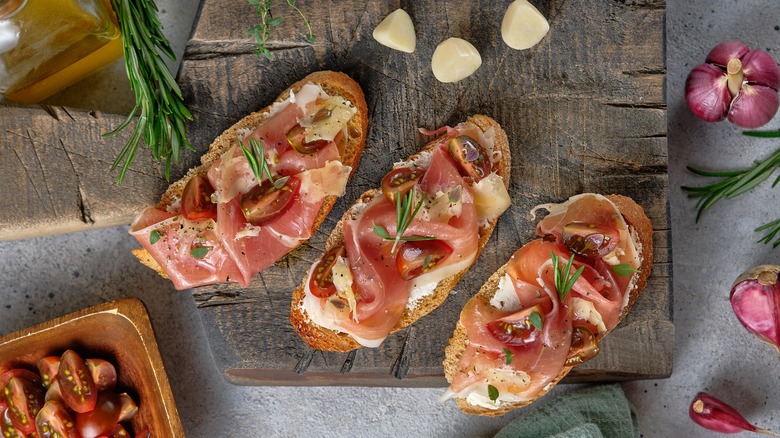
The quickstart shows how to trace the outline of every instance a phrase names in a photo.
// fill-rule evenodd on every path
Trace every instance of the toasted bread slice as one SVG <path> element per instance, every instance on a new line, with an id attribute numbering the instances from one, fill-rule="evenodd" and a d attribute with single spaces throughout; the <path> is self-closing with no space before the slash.
<path id="1" fill-rule="evenodd" d="M 648 277 L 652 269 L 653 257 L 652 224 L 646 216 L 642 207 L 637 204 L 630 198 L 620 195 L 608 195 L 607 197 L 618 209 L 623 216 L 630 229 L 635 231 L 632 236 L 638 249 L 640 249 L 641 263 L 639 270 L 638 277 L 629 293 L 629 298 L 625 306 L 621 310 L 619 321 L 623 319 L 645 286 Z M 463 398 L 455 398 L 457 405 L 464 413 L 485 416 L 500 416 L 512 410 L 526 406 L 545 395 L 556 384 L 572 370 L 573 366 L 565 366 L 554 380 L 533 400 L 525 402 L 503 402 L 496 410 L 472 404 Z M 462 354 L 465 350 L 468 343 L 468 339 L 466 330 L 459 320 L 449 345 L 445 350 L 445 359 L 443 363 L 445 376 L 450 383 L 458 371 L 458 367 Z M 500 281 L 506 272 L 506 263 L 492 274 L 472 300 L 481 300 L 488 304 L 498 290 Z"/>
<path id="2" fill-rule="evenodd" d="M 342 164 L 352 167 L 353 174 L 366 142 L 368 117 L 364 94 L 359 84 L 344 73 L 329 71 L 319 71 L 308 75 L 282 92 L 274 102 L 261 110 L 247 115 L 225 131 L 214 140 L 209 149 L 201 158 L 201 165 L 189 170 L 187 174 L 179 180 L 171 184 L 156 207 L 162 210 L 166 210 L 180 199 L 185 185 L 194 175 L 205 175 L 214 161 L 238 141 L 244 137 L 242 133 L 248 130 L 252 131 L 262 124 L 269 116 L 270 109 L 274 104 L 288 99 L 291 91 L 298 92 L 307 82 L 318 85 L 331 96 L 340 96 L 350 101 L 358 111 L 347 124 L 346 137 L 343 148 L 339 150 Z M 163 277 L 168 278 L 160 266 L 144 248 L 131 250 L 141 263 L 157 272 Z M 312 226 L 312 232 L 316 231 L 329 213 L 337 199 L 337 196 L 326 196 Z M 306 241 L 301 241 L 294 247 L 290 247 L 291 251 Z"/>
<path id="3" fill-rule="evenodd" d="M 312 347 L 324 350 L 345 352 L 362 347 L 351 335 L 321 327 L 311 320 L 303 308 L 303 302 L 305 295 L 305 283 L 308 277 L 308 272 L 301 284 L 293 293 L 290 320 L 297 333 Z M 440 282 L 432 293 L 417 301 L 412 309 L 407 308 L 392 332 L 399 330 L 411 324 L 432 311 L 443 303 L 451 290 L 468 269 L 468 268 Z M 475 115 L 468 118 L 466 122 L 475 125 L 484 132 L 494 128 L 494 151 L 500 151 L 501 157 L 494 165 L 493 170 L 504 180 L 504 184 L 508 189 L 509 183 L 511 158 L 508 141 L 505 133 L 498 123 L 490 117 L 482 115 Z M 375 196 L 383 196 L 381 189 L 372 189 L 362 194 L 358 202 L 346 211 L 341 221 L 339 221 L 326 243 L 326 250 L 344 243 L 343 225 L 344 221 L 353 218 L 357 213 L 356 206 L 370 202 Z M 491 235 L 498 219 L 496 218 L 479 228 L 478 250 L 474 260 L 476 261 Z M 420 152 L 432 150 L 438 140 L 432 140 Z M 420 153 L 410 156 L 410 161 L 415 159 Z"/>

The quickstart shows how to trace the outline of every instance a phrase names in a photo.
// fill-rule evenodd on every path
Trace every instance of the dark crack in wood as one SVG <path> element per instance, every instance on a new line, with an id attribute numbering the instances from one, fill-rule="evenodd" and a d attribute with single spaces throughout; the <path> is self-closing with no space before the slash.
<path id="1" fill-rule="evenodd" d="M 308 347 L 306 347 L 306 351 L 296 364 L 293 370 L 296 374 L 301 374 L 305 373 L 312 361 L 315 350 Z"/>
<path id="2" fill-rule="evenodd" d="M 353 366 L 357 351 L 358 350 L 353 350 L 348 353 L 348 354 L 340 370 L 340 374 L 345 374 L 350 372 Z"/>
<path id="3" fill-rule="evenodd" d="M 78 188 L 78 193 L 77 202 L 80 213 L 80 219 L 83 223 L 93 225 L 95 221 L 92 215 L 90 206 L 86 198 L 83 188 L 80 185 Z"/>
<path id="4" fill-rule="evenodd" d="M 414 341 L 416 337 L 416 331 L 414 326 L 410 327 L 410 328 L 402 346 L 400 353 L 393 364 L 391 370 L 393 375 L 400 380 L 405 378 L 409 371 L 411 363 L 412 357 L 415 351 Z"/>

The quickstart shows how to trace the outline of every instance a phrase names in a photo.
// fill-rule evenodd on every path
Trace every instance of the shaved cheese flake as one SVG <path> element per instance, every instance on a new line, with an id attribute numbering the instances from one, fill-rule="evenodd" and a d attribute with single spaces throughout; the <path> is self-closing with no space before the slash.
<path id="1" fill-rule="evenodd" d="M 498 288 L 489 303 L 494 307 L 500 310 L 511 312 L 519 311 L 521 308 L 521 304 L 514 287 L 513 281 L 509 274 L 505 274 L 499 281 Z"/>
<path id="2" fill-rule="evenodd" d="M 593 302 L 581 298 L 575 297 L 571 300 L 571 306 L 573 310 L 573 314 L 575 318 L 587 321 L 598 329 L 598 333 L 602 335 L 606 333 L 607 329 L 604 323 L 601 315 L 595 308 Z"/>
<path id="3" fill-rule="evenodd" d="M 474 201 L 479 221 L 490 221 L 499 217 L 511 204 L 511 200 L 502 178 L 494 172 L 487 176 L 471 187 L 474 197 Z"/>
<path id="4" fill-rule="evenodd" d="M 343 257 L 338 256 L 332 268 L 333 283 L 339 296 L 346 299 L 349 305 L 350 310 L 353 314 L 353 318 L 356 323 L 358 323 L 356 308 L 356 298 L 352 287 L 354 279 L 347 262 Z"/>
<path id="5" fill-rule="evenodd" d="M 332 141 L 341 130 L 342 130 L 357 111 L 354 105 L 349 101 L 341 97 L 336 96 L 328 99 L 313 109 L 305 119 L 300 122 L 301 126 L 305 128 L 306 137 L 304 141 L 309 142 L 320 140 Z"/>
<path id="6" fill-rule="evenodd" d="M 339 161 L 328 161 L 324 167 L 305 171 L 297 175 L 301 182 L 300 191 L 301 196 L 304 201 L 312 203 L 317 202 L 326 196 L 342 196 L 345 192 L 346 185 L 352 168 L 344 165 Z"/>
<path id="7" fill-rule="evenodd" d="M 247 223 L 245 227 L 236 233 L 235 238 L 237 240 L 248 237 L 254 237 L 259 235 L 261 231 L 261 227 L 250 224 L 252 223 Z"/>

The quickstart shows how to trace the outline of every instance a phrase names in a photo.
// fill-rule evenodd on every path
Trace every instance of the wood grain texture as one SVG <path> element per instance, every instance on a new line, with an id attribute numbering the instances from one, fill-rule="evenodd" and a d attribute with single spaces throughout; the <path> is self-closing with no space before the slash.
<path id="1" fill-rule="evenodd" d="M 162 176 L 159 165 L 146 150 L 139 152 L 122 185 L 113 183 L 118 173 L 110 171 L 110 166 L 129 136 L 129 131 L 107 139 L 100 138 L 102 134 L 112 130 L 124 120 L 124 116 L 60 107 L 0 105 L 0 192 L 0 240 L 8 240 L 125 224 L 129 223 L 137 211 L 156 202 L 167 183 Z"/>
<path id="2" fill-rule="evenodd" d="M 534 234 L 534 225 L 526 217 L 531 207 L 542 202 L 558 202 L 580 192 L 616 193 L 630 196 L 644 207 L 654 226 L 655 266 L 645 291 L 622 324 L 602 344 L 602 354 L 571 372 L 568 381 L 588 381 L 669 376 L 672 365 L 674 328 L 672 323 L 671 258 L 667 194 L 666 106 L 664 100 L 664 1 L 632 0 L 532 1 L 550 21 L 551 31 L 539 45 L 527 51 L 513 51 L 500 39 L 500 19 L 510 1 L 300 1 L 296 3 L 312 22 L 317 41 L 310 45 L 298 18 L 281 5 L 273 13 L 285 18 L 270 36 L 274 62 L 253 56 L 254 44 L 247 36 L 252 9 L 247 3 L 204 0 L 196 28 L 186 49 L 179 80 L 195 119 L 189 130 L 192 141 L 204 150 L 216 135 L 246 114 L 266 105 L 285 87 L 316 69 L 344 70 L 363 86 L 369 107 L 369 134 L 363 158 L 347 190 L 319 231 L 308 243 L 256 277 L 248 289 L 223 284 L 193 291 L 218 366 L 231 382 L 243 384 L 410 386 L 445 386 L 441 364 L 446 346 L 463 305 L 497 267 Z M 288 321 L 290 294 L 318 255 L 337 218 L 365 190 L 375 187 L 394 162 L 415 153 L 428 140 L 416 130 L 457 123 L 474 113 L 484 113 L 498 120 L 509 136 L 513 160 L 510 210 L 501 218 L 486 251 L 456 287 L 447 303 L 410 327 L 390 336 L 380 348 L 338 353 L 314 351 L 297 338 Z M 452 35 L 470 40 L 482 54 L 483 64 L 473 76 L 457 84 L 439 84 L 431 74 L 429 62 L 436 44 Z M 379 46 L 371 37 L 372 30 L 388 13 L 403 6 L 417 26 L 417 51 L 410 55 Z"/>

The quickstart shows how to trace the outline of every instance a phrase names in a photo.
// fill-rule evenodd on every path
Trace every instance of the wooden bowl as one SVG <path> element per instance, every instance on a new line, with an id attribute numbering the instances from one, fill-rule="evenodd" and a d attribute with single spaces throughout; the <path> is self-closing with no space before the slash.
<path id="1" fill-rule="evenodd" d="M 108 360 L 115 365 L 118 375 L 118 390 L 128 392 L 138 404 L 139 410 L 131 422 L 134 434 L 147 428 L 154 438 L 183 437 L 184 433 L 156 342 L 147 311 L 143 303 L 135 298 L 126 298 L 93 307 L 71 314 L 4 336 L 0 340 L 0 372 L 12 368 L 26 368 L 35 371 L 37 359 L 52 355 L 60 356 L 66 349 L 73 349 L 84 358 L 94 357 Z"/>

